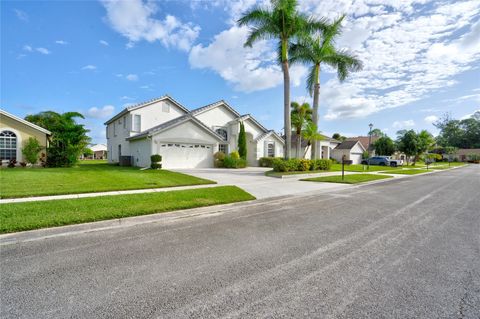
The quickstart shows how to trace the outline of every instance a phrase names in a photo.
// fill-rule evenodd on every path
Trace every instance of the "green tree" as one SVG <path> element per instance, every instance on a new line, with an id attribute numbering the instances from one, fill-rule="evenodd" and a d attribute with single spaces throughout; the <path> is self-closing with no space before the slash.
<path id="1" fill-rule="evenodd" d="M 40 151 L 44 148 L 40 145 L 40 143 L 37 139 L 33 137 L 29 137 L 29 139 L 24 144 L 22 149 L 22 153 L 25 158 L 26 162 L 32 164 L 36 164 L 39 159 L 39 155 Z"/>
<path id="2" fill-rule="evenodd" d="M 438 144 L 444 147 L 449 146 L 460 148 L 480 148 L 480 111 L 476 111 L 471 117 L 461 120 L 453 119 L 450 114 L 446 113 L 441 119 L 434 124 L 440 131 L 436 139 Z"/>
<path id="3" fill-rule="evenodd" d="M 309 104 L 307 103 L 300 104 L 296 102 L 291 102 L 291 122 L 296 134 L 296 157 L 299 158 L 301 157 L 302 132 L 308 122 L 311 122 L 312 118 L 312 110 Z"/>
<path id="4" fill-rule="evenodd" d="M 398 136 L 397 141 L 397 147 L 399 151 L 404 153 L 406 156 L 407 165 L 409 165 L 409 161 L 410 157 L 417 155 L 419 147 L 419 142 L 417 134 L 414 130 L 405 130 L 397 132 Z"/>
<path id="5" fill-rule="evenodd" d="M 77 161 L 82 152 L 88 144 L 91 139 L 86 135 L 89 131 L 83 125 L 76 122 L 75 118 L 84 118 L 83 115 L 77 112 L 68 112 L 61 114 L 52 111 L 48 111 L 32 115 L 28 115 L 25 119 L 46 129 L 52 132 L 49 145 L 47 149 L 47 161 L 46 165 L 52 167 L 68 167 L 74 165 Z"/>
<path id="6" fill-rule="evenodd" d="M 332 23 L 326 24 L 321 31 L 314 34 L 312 33 L 305 37 L 300 38 L 297 44 L 293 44 L 290 49 L 290 63 L 302 63 L 311 66 L 309 74 L 307 78 L 307 90 L 313 97 L 313 123 L 318 126 L 318 115 L 320 88 L 320 76 L 322 64 L 325 64 L 337 70 L 338 79 L 342 82 L 348 77 L 351 72 L 362 70 L 362 65 L 361 61 L 351 54 L 344 50 L 338 50 L 335 46 L 335 39 L 341 34 L 341 24 L 345 16 L 342 16 Z M 312 148 L 312 159 L 314 159 L 317 151 L 315 143 Z"/>
<path id="7" fill-rule="evenodd" d="M 379 155 L 390 156 L 395 152 L 395 147 L 394 143 L 392 139 L 386 136 L 383 136 L 376 140 L 373 145 L 374 145 L 375 153 Z"/>
<path id="8" fill-rule="evenodd" d="M 332 136 L 332 138 L 342 142 L 346 139 L 346 137 L 341 135 L 342 134 L 336 133 L 335 132 Z"/>
<path id="9" fill-rule="evenodd" d="M 243 122 L 240 122 L 240 130 L 238 138 L 238 152 L 241 158 L 245 160 L 246 160 L 247 156 L 247 149 L 246 136 L 244 124 Z"/>
<path id="10" fill-rule="evenodd" d="M 387 135 L 379 129 L 377 128 L 376 128 L 374 129 L 370 132 L 369 131 L 368 135 L 379 137 L 384 137 Z"/>
<path id="11" fill-rule="evenodd" d="M 94 153 L 91 149 L 87 147 L 87 149 L 86 147 L 83 151 L 83 155 L 84 157 L 93 156 L 94 154 Z"/>
<path id="12" fill-rule="evenodd" d="M 274 39 L 278 41 L 278 46 L 277 57 L 282 69 L 284 81 L 284 126 L 286 146 L 285 157 L 288 160 L 291 156 L 291 134 L 290 101 L 290 87 L 289 60 L 288 56 L 290 41 L 304 37 L 313 32 L 323 30 L 326 24 L 322 21 L 315 21 L 303 14 L 297 11 L 297 0 L 271 0 L 271 8 L 265 8 L 257 7 L 249 11 L 238 20 L 238 26 L 250 25 L 250 32 L 244 45 L 250 47 L 256 42 L 262 40 Z"/>
<path id="13" fill-rule="evenodd" d="M 426 130 L 422 130 L 417 134 L 418 144 L 417 154 L 416 155 L 415 159 L 417 162 L 421 155 L 430 150 L 431 150 L 435 143 L 435 139 L 434 139 L 433 135 Z"/>
<path id="14" fill-rule="evenodd" d="M 307 152 L 311 145 L 317 144 L 315 142 L 323 139 L 323 135 L 318 132 L 317 126 L 310 121 L 306 124 L 306 125 L 302 133 L 303 138 L 307 141 L 307 146 L 303 155 L 303 158 L 305 158 Z"/>

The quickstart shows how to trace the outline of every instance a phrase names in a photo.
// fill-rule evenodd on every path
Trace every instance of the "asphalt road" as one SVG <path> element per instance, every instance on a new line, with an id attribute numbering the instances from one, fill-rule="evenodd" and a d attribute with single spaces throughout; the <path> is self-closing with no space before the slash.
<path id="1" fill-rule="evenodd" d="M 480 165 L 437 173 L 358 187 L 338 193 L 296 198 L 215 214 L 200 215 L 165 224 L 157 223 L 11 245 L 1 247 L 1 318 L 212 318 L 216 317 L 253 318 L 480 318 Z"/>

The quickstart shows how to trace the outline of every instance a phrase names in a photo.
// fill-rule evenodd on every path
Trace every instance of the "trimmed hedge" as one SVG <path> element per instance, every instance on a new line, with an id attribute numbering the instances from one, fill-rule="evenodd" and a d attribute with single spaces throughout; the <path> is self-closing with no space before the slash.
<path id="1" fill-rule="evenodd" d="M 161 169 L 162 167 L 161 160 L 162 162 L 162 156 L 158 154 L 155 154 L 150 156 L 151 160 L 151 168 L 154 169 Z"/>
<path id="2" fill-rule="evenodd" d="M 331 160 L 321 159 L 314 160 L 304 159 L 291 159 L 287 160 L 278 158 L 273 159 L 273 170 L 277 172 L 284 172 L 318 170 L 328 170 L 331 168 L 332 162 Z"/>
<path id="3" fill-rule="evenodd" d="M 261 157 L 259 160 L 259 166 L 262 167 L 269 167 L 273 168 L 273 163 L 275 159 L 283 159 L 280 157 Z"/>

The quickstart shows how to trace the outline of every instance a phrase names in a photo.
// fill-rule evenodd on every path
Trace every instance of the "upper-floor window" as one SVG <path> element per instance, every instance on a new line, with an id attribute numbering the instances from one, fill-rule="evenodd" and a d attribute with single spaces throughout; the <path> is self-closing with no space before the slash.
<path id="1" fill-rule="evenodd" d="M 218 133 L 221 137 L 222 136 L 224 140 L 227 140 L 228 138 L 228 134 L 226 129 L 222 128 L 219 128 L 215 130 L 217 134 Z"/>
<path id="2" fill-rule="evenodd" d="M 2 131 L 0 134 L 0 160 L 16 160 L 17 146 L 17 138 L 16 134 L 12 132 L 7 130 L 8 131 Z"/>
<path id="3" fill-rule="evenodd" d="M 126 116 L 124 116 L 123 119 L 123 127 L 125 130 L 127 126 L 125 125 L 127 124 L 126 121 Z"/>
<path id="4" fill-rule="evenodd" d="M 141 115 L 137 114 L 134 115 L 134 120 L 133 131 L 138 132 L 142 131 L 141 130 Z"/>
<path id="5" fill-rule="evenodd" d="M 113 122 L 113 133 L 114 137 L 117 136 L 116 131 L 116 122 Z"/>
<path id="6" fill-rule="evenodd" d="M 169 113 L 170 111 L 170 104 L 168 102 L 164 102 L 162 105 L 162 112 L 164 112 Z"/>
<path id="7" fill-rule="evenodd" d="M 106 131 L 106 137 L 108 140 L 109 136 L 109 128 L 107 124 Z"/>

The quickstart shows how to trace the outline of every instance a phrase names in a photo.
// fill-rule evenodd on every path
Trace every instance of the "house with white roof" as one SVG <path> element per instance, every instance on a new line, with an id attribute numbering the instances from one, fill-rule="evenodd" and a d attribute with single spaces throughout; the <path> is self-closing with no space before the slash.
<path id="1" fill-rule="evenodd" d="M 213 154 L 218 151 L 229 153 L 236 150 L 240 125 L 243 121 L 246 133 L 247 147 L 247 161 L 250 166 L 257 166 L 259 157 L 282 157 L 284 150 L 284 140 L 272 130 L 267 129 L 249 114 L 241 115 L 226 102 L 222 100 L 190 111 L 170 96 L 166 95 L 159 98 L 128 107 L 105 122 L 107 138 L 108 159 L 109 163 L 123 162 L 130 163 L 135 166 L 146 167 L 150 165 L 150 156 L 159 153 L 162 157 L 162 164 L 164 168 L 184 168 L 213 167 Z"/>

